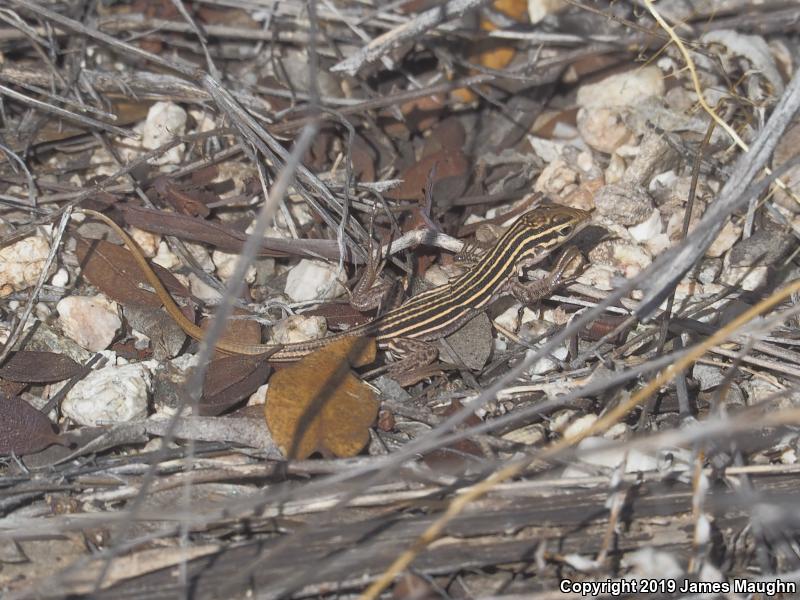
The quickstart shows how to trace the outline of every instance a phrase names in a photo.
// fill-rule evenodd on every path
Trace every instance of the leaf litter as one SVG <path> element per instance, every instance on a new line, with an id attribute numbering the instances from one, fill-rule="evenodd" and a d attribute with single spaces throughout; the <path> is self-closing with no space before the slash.
<path id="1" fill-rule="evenodd" d="M 2 592 L 50 597 L 88 592 L 70 573 L 95 552 L 111 565 L 92 568 L 96 597 L 180 590 L 190 597 L 368 595 L 395 581 L 393 595 L 445 594 L 451 597 L 558 592 L 560 579 L 776 578 L 792 571 L 790 498 L 796 494 L 798 342 L 796 306 L 798 203 L 796 156 L 796 6 L 727 0 L 709 12 L 703 2 L 664 4 L 665 27 L 648 7 L 507 0 L 369 6 L 351 3 L 276 4 L 268 13 L 216 3 L 122 2 L 93 6 L 78 17 L 69 7 L 11 0 L 0 40 L 4 63 L 0 222 L 4 251 L 0 274 L 0 340 L 19 330 L 1 366 L 0 517 L 10 519 L 2 535 L 19 549 L 0 570 Z M 232 304 L 235 316 L 221 336 L 236 343 L 261 344 L 263 324 L 323 315 L 331 332 L 355 325 L 469 269 L 451 256 L 465 240 L 478 255 L 505 223 L 543 200 L 593 211 L 592 225 L 573 241 L 589 262 L 581 273 L 535 307 L 504 299 L 440 344 L 439 357 L 406 390 L 382 375 L 392 357 L 371 348 L 368 365 L 348 357 L 349 337 L 274 373 L 265 359 L 216 354 L 202 365 L 203 346 L 176 332 L 131 256 L 103 226 L 69 227 L 56 248 L 51 226 L 72 206 L 105 210 L 147 247 L 153 267 L 193 324 Z M 81 379 L 87 357 L 54 307 L 64 297 L 97 295 L 119 302 L 123 324 L 100 353 L 110 373 L 130 362 L 149 361 L 153 382 L 144 388 L 120 377 L 121 401 L 143 391 L 144 420 L 77 424 L 62 414 L 64 381 Z M 353 290 L 370 251 L 376 250 L 396 294 L 375 311 L 358 312 L 341 298 L 314 302 L 341 280 Z M 674 374 L 665 369 L 774 293 L 781 301 Z M 311 302 L 293 302 L 286 284 L 300 257 L 333 266 L 306 283 L 320 292 Z M 55 267 L 41 279 L 42 257 L 20 255 L 19 239 L 55 250 Z M 248 248 L 251 224 L 263 205 L 271 210 L 270 227 Z M 61 535 L 66 558 L 56 563 L 34 537 Z M 787 169 L 771 190 L 750 188 L 766 167 Z M 672 375 L 646 400 L 636 396 L 659 372 Z M 238 282 L 227 252 L 252 259 Z M 295 178 L 286 195 L 270 193 L 290 171 Z M 638 402 L 610 425 L 603 420 L 633 399 Z M 175 546 L 187 549 L 185 570 L 170 557 Z M 522 273 L 538 279 L 551 262 Z M 146 555 L 153 540 L 167 550 Z"/>

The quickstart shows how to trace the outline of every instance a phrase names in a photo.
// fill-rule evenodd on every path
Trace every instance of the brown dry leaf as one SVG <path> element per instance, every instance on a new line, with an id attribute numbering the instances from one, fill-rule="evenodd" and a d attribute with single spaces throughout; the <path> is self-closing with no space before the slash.
<path id="1" fill-rule="evenodd" d="M 142 271 L 136 263 L 131 253 L 125 248 L 100 239 L 92 243 L 76 235 L 76 253 L 80 261 L 83 277 L 110 298 L 124 305 L 138 305 L 159 308 L 162 304 L 157 295 L 144 289 L 139 285 L 149 285 Z M 150 265 L 171 294 L 189 297 L 189 292 L 170 272 L 156 264 Z M 190 320 L 194 320 L 193 310 L 188 305 L 182 310 Z"/>
<path id="2" fill-rule="evenodd" d="M 438 202 L 460 196 L 466 187 L 468 164 L 466 158 L 460 150 L 452 151 L 445 149 L 425 156 L 416 163 L 405 169 L 399 174 L 399 178 L 404 180 L 402 184 L 385 195 L 389 198 L 399 200 L 409 200 L 422 198 L 431 172 L 435 168 L 433 176 L 433 194 Z"/>
<path id="3" fill-rule="evenodd" d="M 266 421 L 274 440 L 289 459 L 305 459 L 318 450 L 323 456 L 350 457 L 361 451 L 369 440 L 369 427 L 375 422 L 379 404 L 372 389 L 356 377 L 350 367 L 368 364 L 375 360 L 376 348 L 374 339 L 357 337 L 344 337 L 309 355 L 299 362 L 276 373 L 270 380 L 265 408 Z"/>
<path id="4" fill-rule="evenodd" d="M 210 364 L 205 379 L 202 397 L 198 407 L 198 415 L 203 416 L 216 416 L 255 392 L 266 380 L 269 371 L 264 359 L 257 356 L 231 356 L 217 353 Z M 257 321 L 246 319 L 232 319 L 228 321 L 221 337 L 221 341 L 248 344 L 257 344 L 261 342 L 261 326 Z M 205 331 L 210 324 L 210 318 L 200 323 Z M 240 316 L 248 313 L 236 308 L 233 316 Z"/>
<path id="5" fill-rule="evenodd" d="M 266 382 L 269 370 L 265 360 L 257 357 L 241 356 L 225 356 L 215 359 L 210 363 L 206 376 L 203 391 L 203 395 L 198 406 L 198 415 L 203 416 L 216 416 L 254 393 L 262 384 Z"/>
<path id="6" fill-rule="evenodd" d="M 49 352 L 29 351 L 19 351 L 11 354 L 9 360 L 0 369 L 0 378 L 14 382 L 35 383 L 48 383 L 66 380 L 80 373 L 82 366 L 64 355 Z"/>
<path id="7" fill-rule="evenodd" d="M 237 344 L 251 344 L 255 345 L 261 343 L 261 326 L 256 320 L 244 318 L 235 318 L 251 315 L 247 311 L 240 309 L 234 309 L 232 318 L 227 321 L 219 341 Z M 200 326 L 207 334 L 212 322 L 213 318 L 205 318 L 200 322 Z M 217 352 L 217 357 L 226 355 Z"/>
<path id="8" fill-rule="evenodd" d="M 36 452 L 54 444 L 65 445 L 65 441 L 54 431 L 54 427 L 49 418 L 27 402 L 17 397 L 0 397 L 0 455 L 14 454 L 19 456 Z"/>
<path id="9" fill-rule="evenodd" d="M 485 457 L 480 447 L 475 441 L 468 439 L 462 439 L 443 447 L 432 450 L 424 455 L 423 460 L 427 466 L 436 471 L 455 474 L 461 473 L 472 464 L 478 464 L 478 458 Z M 441 410 L 441 416 L 448 417 L 463 409 L 463 405 L 457 400 L 451 400 L 450 405 Z M 480 425 L 483 421 L 474 414 L 468 417 L 459 428 L 459 430 Z"/>
<path id="10" fill-rule="evenodd" d="M 210 244 L 220 250 L 231 253 L 240 253 L 248 234 L 224 225 L 180 214 L 132 206 L 120 208 L 127 224 L 154 233 L 172 235 L 186 240 Z M 258 256 L 299 256 L 338 259 L 339 251 L 336 240 L 264 238 Z"/>

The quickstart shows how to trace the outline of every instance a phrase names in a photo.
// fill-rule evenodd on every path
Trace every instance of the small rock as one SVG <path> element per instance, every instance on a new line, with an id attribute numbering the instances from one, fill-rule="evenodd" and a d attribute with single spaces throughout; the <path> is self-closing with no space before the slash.
<path id="1" fill-rule="evenodd" d="M 577 115 L 577 125 L 582 138 L 589 146 L 598 151 L 610 154 L 633 138 L 634 134 L 625 123 L 619 109 L 602 107 L 580 108 Z"/>
<path id="2" fill-rule="evenodd" d="M 180 265 L 180 260 L 170 249 L 167 243 L 163 240 L 159 243 L 157 252 L 153 260 L 153 262 L 170 271 Z"/>
<path id="3" fill-rule="evenodd" d="M 83 348 L 95 352 L 102 350 L 108 347 L 115 337 L 122 324 L 117 312 L 116 304 L 108 300 L 103 296 L 99 295 L 94 297 L 72 296 L 65 298 L 58 302 L 57 307 L 60 322 L 65 334 Z"/>
<path id="4" fill-rule="evenodd" d="M 763 264 L 769 265 L 778 263 L 789 251 L 796 247 L 796 238 L 786 230 L 780 227 L 768 226 L 762 228 L 750 237 L 735 244 L 731 250 L 729 258 L 731 266 L 749 266 Z"/>
<path id="5" fill-rule="evenodd" d="M 641 186 L 635 185 L 627 185 L 614 184 L 604 186 L 595 197 L 595 204 L 600 215 L 608 217 L 616 223 L 628 226 L 640 224 L 652 216 L 653 205 L 649 196 Z"/>
<path id="6" fill-rule="evenodd" d="M 239 255 L 222 252 L 218 250 L 213 250 L 211 258 L 216 267 L 217 274 L 222 280 L 226 282 L 233 276 L 235 267 Z M 255 265 L 251 263 L 246 272 L 244 279 L 249 284 L 253 284 L 256 279 L 256 269 Z"/>
<path id="7" fill-rule="evenodd" d="M 610 469 L 616 468 L 625 461 L 625 473 L 653 471 L 657 470 L 659 466 L 658 457 L 651 454 L 647 454 L 640 450 L 636 449 L 615 448 L 597 449 L 608 444 L 608 441 L 597 437 L 586 437 L 577 446 L 581 461 L 589 465 Z M 590 476 L 594 474 L 577 466 L 568 466 L 563 475 L 566 478 Z"/>
<path id="8" fill-rule="evenodd" d="M 623 179 L 626 168 L 625 160 L 617 153 L 612 153 L 610 158 L 609 163 L 604 172 L 604 179 L 607 184 L 614 184 L 619 182 Z"/>
<path id="9" fill-rule="evenodd" d="M 134 227 L 131 230 L 131 236 L 138 245 L 144 256 L 151 258 L 155 256 L 159 248 L 160 236 Z"/>
<path id="10" fill-rule="evenodd" d="M 684 572 L 675 556 L 669 553 L 655 550 L 651 547 L 645 547 L 641 549 L 626 555 L 623 559 L 623 564 L 632 569 L 631 575 L 640 578 L 661 578 L 677 580 L 684 576 Z"/>
<path id="11" fill-rule="evenodd" d="M 185 247 L 205 273 L 214 273 L 216 269 L 216 266 L 212 260 L 208 251 L 205 247 L 198 243 L 190 242 L 186 242 Z"/>
<path id="12" fill-rule="evenodd" d="M 562 197 L 561 200 L 565 205 L 584 210 L 591 211 L 595 209 L 594 197 L 598 190 L 602 188 L 604 184 L 604 180 L 601 176 L 596 179 L 587 180 L 579 184 L 577 188 Z"/>
<path id="13" fill-rule="evenodd" d="M 528 369 L 527 373 L 531 376 L 543 375 L 558 368 L 559 365 L 557 360 L 562 361 L 568 357 L 568 351 L 566 347 L 563 346 L 555 348 L 551 354 L 552 357 L 545 357 L 540 359 Z M 529 349 L 526 353 L 526 359 L 535 352 Z"/>
<path id="14" fill-rule="evenodd" d="M 578 179 L 578 173 L 573 169 L 562 159 L 557 159 L 546 166 L 538 178 L 534 186 L 534 190 L 540 192 L 554 196 L 561 196 L 564 191 L 569 188 L 574 186 Z"/>
<path id="15" fill-rule="evenodd" d="M 296 302 L 333 299 L 345 293 L 343 283 L 347 280 L 343 272 L 337 281 L 337 266 L 322 261 L 307 259 L 303 259 L 289 272 L 284 290 L 287 295 Z"/>
<path id="16" fill-rule="evenodd" d="M 264 405 L 266 402 L 266 395 L 268 388 L 268 384 L 262 384 L 249 398 L 246 406 L 253 406 Z"/>
<path id="17" fill-rule="evenodd" d="M 724 374 L 720 368 L 712 365 L 698 363 L 693 366 L 693 376 L 699 383 L 701 391 L 705 391 L 716 387 L 721 384 L 724 379 Z"/>
<path id="18" fill-rule="evenodd" d="M 589 258 L 593 265 L 605 265 L 611 267 L 618 273 L 628 278 L 635 276 L 652 262 L 652 258 L 645 250 L 638 246 L 618 240 L 608 240 L 597 245 L 589 254 Z"/>
<path id="19" fill-rule="evenodd" d="M 550 139 L 537 137 L 530 134 L 527 138 L 535 154 L 541 158 L 545 164 L 552 162 L 560 158 L 564 146 L 564 142 L 556 141 Z"/>
<path id="20" fill-rule="evenodd" d="M 589 264 L 583 272 L 578 276 L 577 281 L 582 284 L 604 291 L 609 291 L 613 289 L 613 285 L 614 273 L 612 267 L 605 265 Z"/>
<path id="21" fill-rule="evenodd" d="M 520 325 L 520 311 L 521 303 L 516 303 L 498 315 L 493 319 L 494 323 L 507 330 L 516 332 Z"/>
<path id="22" fill-rule="evenodd" d="M 732 248 L 734 244 L 741 236 L 742 230 L 741 226 L 737 225 L 728 220 L 707 250 L 705 256 L 714 258 L 718 258 L 724 255 L 728 250 Z"/>
<path id="23" fill-rule="evenodd" d="M 722 267 L 722 261 L 718 259 L 707 258 L 702 261 L 697 276 L 697 280 L 704 284 L 710 284 L 715 282 L 721 273 Z"/>
<path id="24" fill-rule="evenodd" d="M 603 434 L 603 438 L 610 440 L 620 440 L 624 438 L 629 434 L 630 430 L 628 426 L 624 423 L 617 423 L 612 426 Z"/>
<path id="25" fill-rule="evenodd" d="M 493 346 L 493 340 L 491 323 L 485 312 L 480 312 L 457 330 L 445 338 L 447 344 L 440 343 L 439 353 L 441 358 L 458 364 L 455 357 L 470 370 L 481 370 L 491 354 Z M 457 357 L 451 356 L 454 351 Z"/>
<path id="26" fill-rule="evenodd" d="M 576 101 L 581 108 L 619 106 L 634 106 L 640 103 L 646 98 L 652 96 L 662 97 L 665 90 L 664 81 L 660 69 L 654 66 L 648 66 L 612 75 L 598 82 L 584 85 L 578 89 Z"/>
<path id="27" fill-rule="evenodd" d="M 49 241 L 43 236 L 33 235 L 0 249 L 0 298 L 4 297 L 32 286 L 36 283 L 43 268 L 50 250 Z"/>
<path id="28" fill-rule="evenodd" d="M 650 217 L 638 224 L 628 229 L 631 236 L 634 240 L 640 243 L 644 243 L 662 233 L 663 227 L 661 219 L 661 215 L 658 209 L 653 208 Z"/>
<path id="29" fill-rule="evenodd" d="M 142 131 L 142 144 L 145 149 L 152 150 L 158 148 L 176 138 L 185 135 L 187 116 L 186 111 L 176 104 L 169 102 L 157 102 L 150 107 Z M 184 144 L 179 144 L 157 157 L 150 162 L 157 165 L 178 164 L 182 162 L 185 150 Z"/>
<path id="30" fill-rule="evenodd" d="M 564 409 L 555 412 L 551 418 L 549 428 L 552 433 L 562 433 L 568 425 L 572 422 L 573 418 L 578 414 L 576 410 L 570 409 Z"/>
<path id="31" fill-rule="evenodd" d="M 63 268 L 59 268 L 53 277 L 51 278 L 50 283 L 55 287 L 59 287 L 64 288 L 69 282 L 69 274 L 67 270 Z"/>
<path id="32" fill-rule="evenodd" d="M 270 337 L 271 343 L 280 344 L 284 344 L 302 342 L 323 337 L 327 330 L 327 326 L 326 319 L 321 316 L 292 315 L 275 323 L 272 328 Z"/>
<path id="33" fill-rule="evenodd" d="M 539 23 L 549 15 L 556 14 L 565 9 L 568 4 L 563 0 L 528 0 L 528 13 L 531 24 Z"/>
<path id="34" fill-rule="evenodd" d="M 450 265 L 444 266 L 436 264 L 426 269 L 423 279 L 424 281 L 434 287 L 437 287 L 448 283 L 452 277 L 460 273 L 461 269 L 458 265 Z"/>
<path id="35" fill-rule="evenodd" d="M 767 266 L 747 267 L 734 267 L 727 264 L 723 269 L 722 282 L 732 286 L 737 286 L 741 289 L 748 291 L 753 291 L 765 285 L 768 278 L 769 271 Z"/>
<path id="36" fill-rule="evenodd" d="M 580 417 L 571 422 L 564 430 L 564 436 L 567 438 L 573 438 L 581 435 L 591 427 L 598 419 L 597 415 L 590 413 Z"/>
<path id="37" fill-rule="evenodd" d="M 520 444 L 531 445 L 537 445 L 545 439 L 545 434 L 543 426 L 540 424 L 531 424 L 509 432 L 501 436 L 503 439 Z"/>
<path id="38" fill-rule="evenodd" d="M 122 422 L 141 419 L 147 417 L 147 401 L 151 375 L 144 363 L 138 363 L 121 366 L 110 366 L 91 372 L 69 391 L 62 405 L 63 412 L 68 417 L 84 426 L 94 426 L 99 422 Z"/>
<path id="39" fill-rule="evenodd" d="M 784 133 L 774 151 L 772 163 L 774 169 L 776 169 L 796 156 L 800 145 L 800 121 L 795 121 Z M 794 164 L 781 178 L 788 187 L 794 194 L 800 196 L 800 165 Z M 800 205 L 785 191 L 774 186 L 776 201 L 783 207 L 795 213 L 800 212 Z"/>
<path id="40" fill-rule="evenodd" d="M 221 297 L 221 293 L 215 288 L 208 284 L 194 273 L 192 272 L 187 277 L 189 287 L 193 295 L 205 302 L 211 303 L 215 303 L 219 301 Z"/>
<path id="41" fill-rule="evenodd" d="M 644 136 L 639 146 L 638 153 L 626 171 L 624 179 L 626 183 L 647 187 L 656 172 L 660 172 L 671 169 L 676 166 L 679 158 L 677 152 L 665 141 L 664 136 L 649 130 Z"/>

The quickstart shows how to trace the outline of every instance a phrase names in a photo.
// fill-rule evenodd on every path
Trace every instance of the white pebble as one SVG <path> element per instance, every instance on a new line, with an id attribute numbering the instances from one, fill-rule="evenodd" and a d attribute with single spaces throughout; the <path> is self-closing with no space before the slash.
<path id="1" fill-rule="evenodd" d="M 160 236 L 134 227 L 131 231 L 131 236 L 138 245 L 141 250 L 143 255 L 149 258 L 154 257 L 159 247 Z"/>
<path id="2" fill-rule="evenodd" d="M 176 104 L 169 102 L 157 102 L 150 107 L 142 131 L 142 144 L 144 148 L 150 150 L 158 148 L 176 138 L 184 135 L 186 127 L 187 117 L 186 111 Z M 178 144 L 150 162 L 157 165 L 178 164 L 182 161 L 185 151 L 184 144 Z"/>
<path id="3" fill-rule="evenodd" d="M 258 388 L 248 399 L 247 406 L 255 406 L 259 405 L 263 406 L 266 402 L 266 395 L 268 388 L 268 384 L 264 384 Z"/>
<path id="4" fill-rule="evenodd" d="M 63 414 L 84 426 L 93 426 L 100 422 L 122 422 L 146 418 L 147 414 L 147 404 L 151 375 L 145 364 L 141 362 L 122 366 L 112 366 L 93 371 L 74 386 L 67 395 L 62 406 Z"/>
<path id="5" fill-rule="evenodd" d="M 568 6 L 564 0 L 528 0 L 528 12 L 531 24 L 537 24 L 549 15 L 558 13 Z"/>
<path id="6" fill-rule="evenodd" d="M 50 250 L 49 242 L 42 236 L 30 236 L 15 243 L 0 249 L 0 298 L 10 295 L 14 292 L 23 290 L 34 285 L 38 279 Z"/>
<path id="7" fill-rule="evenodd" d="M 189 287 L 193 295 L 205 302 L 216 303 L 220 300 L 221 294 L 218 290 L 208 284 L 192 272 L 188 276 Z"/>
<path id="8" fill-rule="evenodd" d="M 572 438 L 584 434 L 598 419 L 597 415 L 590 413 L 578 418 L 571 422 L 564 430 L 564 436 L 567 438 Z"/>
<path id="9" fill-rule="evenodd" d="M 337 266 L 318 260 L 303 259 L 289 272 L 284 290 L 287 295 L 296 302 L 333 299 L 345 293 L 345 289 L 342 284 L 347 281 L 343 272 L 337 281 Z"/>
<path id="10" fill-rule="evenodd" d="M 170 249 L 167 243 L 163 240 L 159 243 L 157 252 L 153 260 L 153 262 L 168 270 L 172 270 L 180 264 L 180 260 Z"/>
<path id="11" fill-rule="evenodd" d="M 239 255 L 213 250 L 211 258 L 216 268 L 217 275 L 226 282 L 233 276 L 238 256 Z M 255 283 L 256 278 L 256 267 L 252 263 L 247 270 L 244 279 L 249 284 Z"/>
<path id="12" fill-rule="evenodd" d="M 661 216 L 659 210 L 655 208 L 653 208 L 650 217 L 644 221 L 634 226 L 628 228 L 628 230 L 634 240 L 641 243 L 646 241 L 661 233 L 662 233 L 662 225 Z"/>
<path id="13" fill-rule="evenodd" d="M 716 258 L 720 257 L 732 247 L 739 238 L 742 232 L 742 228 L 730 221 L 727 221 L 706 252 L 706 256 Z"/>
<path id="14" fill-rule="evenodd" d="M 580 108 L 577 115 L 577 125 L 583 139 L 589 146 L 598 151 L 610 154 L 621 147 L 633 138 L 633 133 L 627 126 L 619 109 L 606 107 Z"/>
<path id="15" fill-rule="evenodd" d="M 57 307 L 60 322 L 65 334 L 83 348 L 95 352 L 105 349 L 113 340 L 122 324 L 117 312 L 117 305 L 99 294 L 93 297 L 79 296 L 72 296 L 65 298 L 58 302 Z"/>
<path id="16" fill-rule="evenodd" d="M 551 354 L 553 358 L 545 357 L 539 360 L 527 370 L 528 374 L 532 376 L 541 375 L 554 370 L 559 366 L 556 360 L 565 360 L 569 354 L 566 347 L 560 346 L 553 350 Z M 528 350 L 526 353 L 526 358 L 534 353 L 534 350 Z"/>
<path id="17" fill-rule="evenodd" d="M 65 287 L 69 282 L 69 274 L 67 270 L 62 267 L 58 269 L 54 276 L 51 279 L 51 285 L 58 287 Z"/>
<path id="18" fill-rule="evenodd" d="M 325 318 L 321 316 L 315 316 L 293 315 L 276 322 L 272 328 L 271 335 L 271 343 L 284 344 L 302 342 L 322 337 L 327 330 L 327 323 Z"/>
<path id="19" fill-rule="evenodd" d="M 665 89 L 664 81 L 660 69 L 654 66 L 638 68 L 609 76 L 598 82 L 583 85 L 578 89 L 576 99 L 577 105 L 583 108 L 622 106 L 630 107 L 639 105 L 643 100 L 651 96 L 663 96 Z"/>

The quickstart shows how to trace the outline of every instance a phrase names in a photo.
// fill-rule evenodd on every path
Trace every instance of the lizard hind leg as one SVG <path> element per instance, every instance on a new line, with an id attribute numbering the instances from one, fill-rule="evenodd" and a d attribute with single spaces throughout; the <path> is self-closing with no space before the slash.
<path id="1" fill-rule="evenodd" d="M 404 387 L 412 385 L 428 377 L 442 373 L 441 369 L 431 367 L 438 357 L 438 349 L 433 343 L 411 338 L 398 338 L 389 342 L 389 349 L 394 357 L 399 359 L 389 365 L 388 370 L 389 376 Z"/>
<path id="2" fill-rule="evenodd" d="M 370 237 L 367 248 L 368 260 L 364 271 L 350 296 L 350 305 L 360 311 L 365 312 L 377 308 L 379 313 L 385 307 L 393 289 L 393 284 L 379 277 L 388 259 L 381 256 L 381 246 L 375 243 L 372 233 L 374 222 L 374 211 L 370 218 L 369 233 Z"/>

